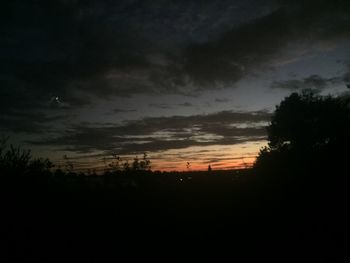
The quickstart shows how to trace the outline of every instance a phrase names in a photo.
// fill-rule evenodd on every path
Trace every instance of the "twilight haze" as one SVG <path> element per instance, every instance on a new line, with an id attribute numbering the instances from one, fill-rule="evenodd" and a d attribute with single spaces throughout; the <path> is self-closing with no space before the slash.
<path id="1" fill-rule="evenodd" d="M 10 137 L 11 142 L 32 149 L 34 156 L 47 156 L 59 165 L 65 155 L 73 161 L 77 169 L 103 169 L 113 152 L 125 158 L 141 157 L 145 151 L 151 157 L 153 170 L 185 170 L 189 161 L 193 170 L 207 169 L 209 163 L 213 169 L 229 169 L 251 164 L 261 147 L 266 145 L 266 127 L 276 104 L 293 91 L 310 89 L 322 94 L 342 95 L 346 93 L 350 84 L 350 0 L 224 0 L 220 1 L 124 0 L 81 1 L 77 0 L 6 0 L 1 3 L 0 82 L 0 134 Z"/>

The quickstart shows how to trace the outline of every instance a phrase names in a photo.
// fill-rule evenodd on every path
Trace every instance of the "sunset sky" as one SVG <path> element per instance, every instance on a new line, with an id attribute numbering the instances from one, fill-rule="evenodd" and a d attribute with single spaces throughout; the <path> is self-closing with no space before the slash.
<path id="1" fill-rule="evenodd" d="M 32 149 L 34 155 L 48 157 L 58 164 L 63 163 L 62 156 L 67 155 L 78 169 L 98 168 L 103 170 L 113 153 L 126 158 L 140 157 L 146 151 L 151 159 L 153 170 L 187 170 L 186 164 L 190 161 L 192 170 L 207 169 L 209 163 L 213 169 L 236 168 L 251 164 L 260 148 L 266 144 L 266 126 L 276 105 L 291 92 L 309 88 L 321 94 L 343 95 L 349 91 L 350 79 L 350 0 L 224 0 L 220 1 L 164 0 L 102 0 L 90 1 L 68 0 L 6 0 L 1 2 L 0 77 L 0 135 L 9 136 L 12 143 Z"/>

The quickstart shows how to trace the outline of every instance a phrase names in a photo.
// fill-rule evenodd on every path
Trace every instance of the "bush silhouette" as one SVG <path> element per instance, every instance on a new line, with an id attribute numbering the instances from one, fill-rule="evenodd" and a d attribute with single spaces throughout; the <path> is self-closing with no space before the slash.
<path id="1" fill-rule="evenodd" d="M 8 181 L 12 181 L 16 180 L 23 179 L 34 181 L 43 179 L 43 177 L 48 177 L 51 173 L 50 169 L 55 166 L 47 159 L 39 158 L 33 159 L 31 155 L 31 151 L 22 149 L 20 147 L 16 147 L 12 145 L 8 145 L 8 138 L 4 138 L 0 140 L 0 174 L 4 175 L 3 180 Z"/>

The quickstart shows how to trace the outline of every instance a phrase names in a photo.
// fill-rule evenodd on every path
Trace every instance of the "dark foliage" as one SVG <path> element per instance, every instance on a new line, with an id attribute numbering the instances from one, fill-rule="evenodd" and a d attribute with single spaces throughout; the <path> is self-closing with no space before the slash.
<path id="1" fill-rule="evenodd" d="M 0 174 L 4 176 L 1 178 L 3 182 L 9 181 L 19 181 L 19 182 L 24 180 L 29 181 L 41 180 L 46 177 L 49 177 L 51 173 L 50 169 L 55 166 L 46 158 L 46 159 L 39 158 L 35 159 L 32 158 L 30 150 L 24 150 L 19 147 L 16 147 L 12 145 L 8 145 L 8 138 L 4 138 L 0 140 Z"/>
<path id="2" fill-rule="evenodd" d="M 265 170 L 270 173 L 284 171 L 298 170 L 312 174 L 324 175 L 328 173 L 335 173 L 331 176 L 327 174 L 327 177 L 332 180 L 338 175 L 344 177 L 342 171 L 347 168 L 346 162 L 350 145 L 350 100 L 345 97 L 324 97 L 315 95 L 309 91 L 305 91 L 300 94 L 294 93 L 284 99 L 276 109 L 269 126 L 267 130 L 269 143 L 268 146 L 262 149 L 255 165 L 258 170 Z"/>
<path id="3" fill-rule="evenodd" d="M 307 91 L 298 94 L 294 93 L 287 97 L 277 106 L 268 129 L 268 146 L 261 150 L 253 169 L 253 173 L 256 178 L 255 182 L 266 197 L 273 203 L 283 204 L 283 209 L 289 209 L 291 217 L 296 216 L 300 221 L 296 224 L 304 234 L 313 235 L 314 239 L 309 236 L 310 248 L 314 244 L 339 256 L 340 251 L 347 251 L 349 245 L 345 238 L 350 204 L 349 183 L 348 152 L 350 148 L 350 101 L 348 97 L 319 96 Z M 338 258 L 331 261 L 342 261 Z M 308 220 L 310 226 L 305 225 Z"/>

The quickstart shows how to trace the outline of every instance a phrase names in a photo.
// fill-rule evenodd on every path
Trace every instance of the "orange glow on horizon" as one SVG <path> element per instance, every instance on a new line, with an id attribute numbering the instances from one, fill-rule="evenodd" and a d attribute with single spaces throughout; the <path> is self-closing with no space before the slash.
<path id="1" fill-rule="evenodd" d="M 158 152 L 147 152 L 148 156 L 151 161 L 151 171 L 164 171 L 168 172 L 175 171 L 181 172 L 192 171 L 207 171 L 210 164 L 212 170 L 224 170 L 248 168 L 252 166 L 255 161 L 260 149 L 268 143 L 265 141 L 256 141 L 230 145 L 218 145 L 196 146 L 180 149 L 174 149 Z M 110 169 L 109 165 L 114 159 L 110 156 L 104 156 L 103 153 L 95 153 L 92 155 L 86 156 L 81 156 L 77 155 L 72 158 L 75 170 L 85 172 L 89 170 L 94 170 L 99 173 L 102 173 Z M 137 155 L 122 155 L 121 158 L 122 162 L 128 161 L 131 167 L 133 160 L 136 156 L 141 160 L 142 158 L 142 154 Z M 64 167 L 64 161 L 57 161 L 59 167 Z"/>
<path id="2" fill-rule="evenodd" d="M 246 157 L 229 160 L 225 160 L 225 162 L 215 163 L 212 164 L 208 163 L 190 163 L 190 167 L 188 169 L 186 163 L 182 164 L 178 166 L 171 166 L 170 167 L 171 163 L 163 163 L 160 161 L 156 166 L 154 165 L 152 166 L 152 170 L 155 171 L 160 171 L 169 172 L 176 171 L 180 172 L 195 171 L 207 171 L 210 164 L 211 169 L 215 171 L 216 170 L 222 170 L 241 169 L 248 168 L 252 167 L 256 159 L 256 156 L 252 157 Z"/>
<path id="3" fill-rule="evenodd" d="M 239 144 L 229 145 L 196 146 L 183 149 L 169 150 L 159 153 L 149 154 L 152 158 L 152 170 L 169 171 L 203 171 L 208 170 L 208 166 L 210 165 L 212 170 L 219 170 L 238 169 L 251 167 L 255 161 L 261 147 L 266 146 L 266 141 L 258 141 L 254 142 L 247 142 Z M 188 169 L 187 167 L 187 162 L 191 163 Z"/>

